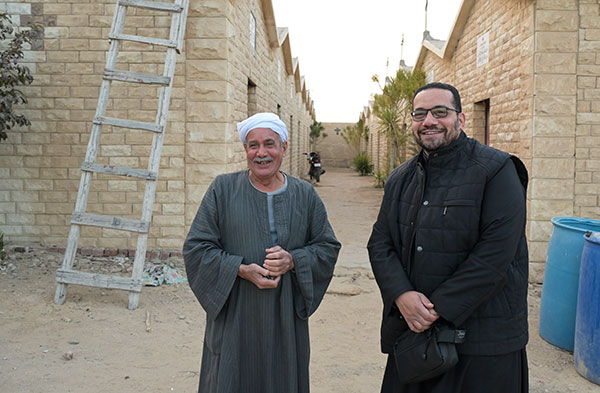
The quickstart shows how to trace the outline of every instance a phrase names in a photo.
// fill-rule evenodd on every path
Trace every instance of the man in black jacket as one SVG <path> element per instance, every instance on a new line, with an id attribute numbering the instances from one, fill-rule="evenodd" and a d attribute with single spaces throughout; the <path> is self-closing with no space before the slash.
<path id="1" fill-rule="evenodd" d="M 422 149 L 419 154 L 395 169 L 387 180 L 381 208 L 368 243 L 370 262 L 382 296 L 384 305 L 381 332 L 381 346 L 384 353 L 392 354 L 394 341 L 406 329 L 420 333 L 441 322 L 466 330 L 465 342 L 457 345 L 460 360 L 455 367 L 440 376 L 417 383 L 401 384 L 394 356 L 389 354 L 381 392 L 386 393 L 474 393 L 478 392 L 519 393 L 528 392 L 528 371 L 525 347 L 528 339 L 527 312 L 528 256 L 525 233 L 527 172 L 522 162 L 516 157 L 481 144 L 464 133 L 465 117 L 462 111 L 459 93 L 453 86 L 441 83 L 431 83 L 418 89 L 413 98 L 412 126 L 413 136 Z"/>

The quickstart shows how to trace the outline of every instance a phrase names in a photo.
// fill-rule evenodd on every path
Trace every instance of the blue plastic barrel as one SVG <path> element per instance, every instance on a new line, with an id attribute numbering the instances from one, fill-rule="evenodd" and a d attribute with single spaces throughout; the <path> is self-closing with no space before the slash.
<path id="1" fill-rule="evenodd" d="M 574 357 L 576 370 L 585 378 L 600 385 L 600 233 L 594 233 L 585 236 L 585 243 L 581 258 L 580 275 L 577 308 L 575 334 Z"/>
<path id="2" fill-rule="evenodd" d="M 574 351 L 574 342 L 579 274 L 582 252 L 584 244 L 584 234 L 589 231 L 594 232 L 600 232 L 600 221 L 576 217 L 554 217 L 551 221 L 553 225 L 553 230 L 549 241 L 540 308 L 540 321 L 539 332 L 541 337 L 550 343 L 559 347 L 570 351 Z"/>

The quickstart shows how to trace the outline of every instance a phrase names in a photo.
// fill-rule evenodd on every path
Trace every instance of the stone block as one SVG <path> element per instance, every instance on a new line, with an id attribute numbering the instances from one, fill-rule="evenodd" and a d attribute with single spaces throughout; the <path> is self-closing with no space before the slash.
<path id="1" fill-rule="evenodd" d="M 530 220 L 542 220 L 547 221 L 556 216 L 572 216 L 574 213 L 574 206 L 572 200 L 555 200 L 549 199 L 545 200 L 535 199 L 530 201 Z"/>
<path id="2" fill-rule="evenodd" d="M 84 27 L 89 25 L 88 20 L 88 15 L 80 15 L 62 14 L 58 14 L 56 22 L 58 26 L 65 26 L 69 27 L 74 26 L 82 26 Z"/>
<path id="3" fill-rule="evenodd" d="M 71 94 L 71 98 L 97 98 L 99 93 L 99 87 L 87 86 L 73 86 L 70 88 Z"/>
<path id="4" fill-rule="evenodd" d="M 41 190 L 39 191 L 53 190 L 54 188 L 53 180 L 42 180 L 26 179 L 24 183 L 25 187 L 25 190 Z"/>
<path id="5" fill-rule="evenodd" d="M 599 124 L 600 122 L 600 113 L 579 113 L 577 116 L 577 123 L 582 124 Z"/>
<path id="6" fill-rule="evenodd" d="M 220 18 L 203 18 L 196 23 L 188 23 L 186 31 L 186 35 L 187 39 L 196 38 L 227 38 L 231 36 L 231 34 L 227 18 L 224 17 Z"/>
<path id="7" fill-rule="evenodd" d="M 576 129 L 576 118 L 573 116 L 549 116 L 545 117 L 539 116 L 534 117 L 533 134 L 535 137 L 546 136 L 546 137 L 551 136 L 574 137 Z"/>
<path id="8" fill-rule="evenodd" d="M 42 155 L 42 145 L 18 145 L 17 144 L 15 153 L 18 155 L 25 156 L 37 156 Z"/>
<path id="9" fill-rule="evenodd" d="M 109 180 L 108 183 L 108 190 L 111 191 L 138 191 L 138 188 L 137 181 L 129 180 Z"/>
<path id="10" fill-rule="evenodd" d="M 541 199 L 550 198 L 557 200 L 572 200 L 574 197 L 573 191 L 574 179 L 555 179 L 533 178 L 530 182 L 530 197 L 534 199 Z"/>
<path id="11" fill-rule="evenodd" d="M 240 140 L 238 134 L 233 124 L 225 123 L 214 123 L 206 122 L 198 123 L 188 122 L 186 125 L 187 142 L 210 143 L 216 142 L 227 143 L 234 143 Z"/>
<path id="12" fill-rule="evenodd" d="M 577 92 L 577 79 L 576 75 L 548 74 L 539 74 L 535 76 L 535 95 L 550 95 L 554 96 L 561 95 L 575 96 Z"/>
<path id="13" fill-rule="evenodd" d="M 108 157 L 115 156 L 130 156 L 131 154 L 131 146 L 125 145 L 102 145 L 104 146 L 100 146 L 100 151 L 102 156 Z"/>
<path id="14" fill-rule="evenodd" d="M 167 190 L 170 192 L 177 191 L 181 191 L 185 190 L 185 182 L 180 180 L 167 180 Z"/>
<path id="15" fill-rule="evenodd" d="M 596 28 L 600 27 L 600 19 L 598 16 L 598 12 L 596 12 L 592 14 L 580 14 L 579 25 L 580 29 Z"/>
<path id="16" fill-rule="evenodd" d="M 27 3 L 6 3 L 6 13 L 9 15 L 30 15 L 31 13 L 31 4 Z"/>
<path id="17" fill-rule="evenodd" d="M 202 80 L 206 81 L 210 80 L 215 81 L 226 81 L 229 75 L 229 64 L 227 60 L 186 60 L 185 67 L 186 65 L 186 75 L 188 80 Z"/>
<path id="18" fill-rule="evenodd" d="M 540 53 L 545 52 L 572 52 L 574 56 L 578 49 L 579 41 L 577 32 L 556 32 L 550 31 L 546 32 L 542 31 L 535 32 L 536 46 L 536 52 Z"/>
<path id="19" fill-rule="evenodd" d="M 600 41 L 589 41 L 581 40 L 579 43 L 579 49 L 581 53 L 589 52 L 596 53 L 600 50 Z"/>
<path id="20" fill-rule="evenodd" d="M 16 235 L 20 235 L 23 233 L 22 230 L 22 226 L 20 225 L 3 225 L 2 230 L 5 235 L 5 241 L 10 241 L 10 236 Z"/>
<path id="21" fill-rule="evenodd" d="M 200 2 L 190 2 L 189 11 L 190 18 L 188 20 L 188 24 L 203 23 L 203 20 L 207 17 L 220 17 L 229 15 L 232 7 L 229 1 L 223 0 L 208 0 Z"/>
<path id="22" fill-rule="evenodd" d="M 105 5 L 100 2 L 91 2 L 88 4 L 84 4 L 80 3 L 73 6 L 73 14 L 96 15 L 102 15 L 105 11 L 104 12 Z"/>
<path id="23" fill-rule="evenodd" d="M 576 116 L 576 106 L 577 102 L 576 97 L 572 96 L 534 96 L 535 104 L 535 113 L 539 115 L 544 115 L 563 116 L 565 115 Z"/>
<path id="24" fill-rule="evenodd" d="M 597 207 L 598 205 L 598 197 L 594 195 L 582 195 L 580 196 L 576 196 L 575 199 L 575 206 L 578 207 Z"/>
<path id="25" fill-rule="evenodd" d="M 535 27 L 537 31 L 577 31 L 579 27 L 579 17 L 577 9 L 568 11 L 564 10 L 536 10 Z"/>
<path id="26" fill-rule="evenodd" d="M 538 178 L 561 179 L 571 179 L 574 172 L 574 166 L 575 160 L 571 158 L 534 158 L 532 160 L 532 165 L 531 178 Z"/>
<path id="27" fill-rule="evenodd" d="M 110 15 L 90 15 L 89 18 L 89 26 L 96 27 L 101 27 L 106 28 L 111 27 L 112 23 L 112 16 Z"/>
<path id="28" fill-rule="evenodd" d="M 230 116 L 229 107 L 227 102 L 188 102 L 186 103 L 187 119 L 188 122 L 207 122 L 211 123 L 218 122 L 228 122 Z"/>
<path id="29" fill-rule="evenodd" d="M 551 53 L 546 52 L 534 54 L 536 58 L 535 65 L 535 72 L 540 73 L 549 73 L 572 74 L 576 73 L 577 65 L 577 58 L 571 53 Z"/>
<path id="30" fill-rule="evenodd" d="M 56 98 L 55 101 L 55 107 L 58 109 L 73 109 L 77 110 L 80 109 L 84 109 L 84 100 L 79 98 Z"/>
<path id="31" fill-rule="evenodd" d="M 16 212 L 16 203 L 14 202 L 0 202 L 0 213 L 12 213 Z"/>
<path id="32" fill-rule="evenodd" d="M 540 242 L 548 241 L 551 235 L 553 229 L 553 225 L 550 220 L 531 220 L 529 228 L 528 239 L 530 241 L 542 241 Z"/>
<path id="33" fill-rule="evenodd" d="M 222 60 L 227 59 L 229 46 L 227 39 L 209 39 L 187 39 L 186 44 L 187 58 L 191 60 Z"/>
<path id="34" fill-rule="evenodd" d="M 158 247 L 165 248 L 180 248 L 185 240 L 185 236 L 180 237 L 182 238 L 160 238 L 156 239 L 156 243 Z"/>
<path id="35" fill-rule="evenodd" d="M 576 185 L 575 183 L 575 194 L 578 195 L 586 195 L 597 196 L 600 192 L 600 185 L 592 183 L 590 184 L 577 183 Z"/>
<path id="36" fill-rule="evenodd" d="M 230 84 L 225 81 L 189 81 L 186 85 L 186 99 L 189 101 L 223 101 L 229 99 L 228 89 L 230 88 Z"/>
<path id="37" fill-rule="evenodd" d="M 576 86 L 581 89 L 592 88 L 592 89 L 597 87 L 597 77 L 595 76 L 578 76 L 577 81 L 578 85 Z"/>
<path id="38" fill-rule="evenodd" d="M 79 51 L 67 51 L 57 50 L 55 51 L 47 51 L 47 62 L 58 63 L 79 62 Z M 55 84 L 62 79 L 67 82 L 62 84 L 68 85 L 74 82 L 71 76 L 67 77 L 62 77 L 58 75 L 52 75 L 51 78 L 53 84 Z"/>
<path id="39" fill-rule="evenodd" d="M 71 146 L 66 144 L 50 144 L 44 146 L 44 154 L 50 156 L 70 156 L 72 152 L 71 150 Z"/>
<path id="40" fill-rule="evenodd" d="M 126 201 L 126 194 L 123 192 L 116 192 L 113 191 L 109 192 L 99 192 L 98 195 L 98 201 L 102 203 L 125 203 Z"/>
<path id="41" fill-rule="evenodd" d="M 162 206 L 162 211 L 161 213 L 165 215 L 183 215 L 184 213 L 185 204 L 179 203 L 172 204 L 168 203 L 164 203 Z"/>
<path id="42" fill-rule="evenodd" d="M 233 156 L 232 150 L 228 144 L 219 144 L 215 143 L 211 144 L 200 144 L 195 143 L 187 145 L 187 158 L 190 164 L 197 163 L 213 165 L 222 165 L 230 162 Z"/>
<path id="43" fill-rule="evenodd" d="M 40 193 L 40 198 L 39 198 L 41 202 L 62 202 L 66 200 L 68 200 L 68 193 L 65 191 L 47 191 Z"/>
<path id="44" fill-rule="evenodd" d="M 133 213 L 132 207 L 130 204 L 116 203 L 104 203 L 103 209 L 104 213 L 104 214 L 118 216 L 128 215 Z"/>
<path id="45" fill-rule="evenodd" d="M 95 64 L 87 62 L 89 63 L 67 63 L 65 67 L 65 70 L 66 74 L 71 75 L 75 74 L 88 75 L 94 74 L 94 65 Z"/>
<path id="46" fill-rule="evenodd" d="M 577 10 L 578 0 L 537 0 L 536 5 L 536 10 Z"/>
<path id="47" fill-rule="evenodd" d="M 35 221 L 34 218 L 35 216 L 31 214 L 17 214 L 9 213 L 7 214 L 6 215 L 7 222 L 8 224 L 19 225 L 33 225 Z"/>

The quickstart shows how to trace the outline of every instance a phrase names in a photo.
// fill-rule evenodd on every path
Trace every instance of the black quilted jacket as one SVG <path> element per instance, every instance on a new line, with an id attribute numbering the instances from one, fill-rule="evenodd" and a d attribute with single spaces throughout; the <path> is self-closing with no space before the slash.
<path id="1" fill-rule="evenodd" d="M 457 346 L 460 353 L 479 355 L 496 355 L 523 349 L 528 339 L 527 316 L 528 253 L 525 234 L 527 171 L 518 158 L 479 143 L 462 132 L 460 137 L 450 145 L 426 157 L 421 153 L 394 170 L 386 182 L 383 202 L 368 244 L 371 265 L 382 294 L 384 305 L 381 335 L 382 352 L 389 353 L 398 334 L 407 327 L 394 303 L 394 299 L 408 290 L 416 290 L 428 296 L 443 319 L 467 330 L 466 342 Z"/>

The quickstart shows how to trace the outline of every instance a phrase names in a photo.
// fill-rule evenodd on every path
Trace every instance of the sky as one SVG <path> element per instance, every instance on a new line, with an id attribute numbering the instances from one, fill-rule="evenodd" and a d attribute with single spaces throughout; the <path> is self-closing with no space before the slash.
<path id="1" fill-rule="evenodd" d="M 422 41 L 422 36 L 425 26 L 425 0 L 374 0 L 364 1 L 342 0 L 272 0 L 276 24 L 289 29 L 292 56 L 299 59 L 300 74 L 304 76 L 311 98 L 314 102 L 317 121 L 355 123 L 372 95 L 380 92 L 379 86 L 370 79 L 376 73 L 383 81 L 386 74 L 393 76 L 398 68 L 401 55 L 407 65 L 412 66 L 416 62 Z M 428 0 L 427 28 L 433 38 L 447 40 L 459 10 L 462 0 Z M 404 33 L 404 50 L 401 44 Z"/>

